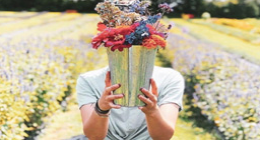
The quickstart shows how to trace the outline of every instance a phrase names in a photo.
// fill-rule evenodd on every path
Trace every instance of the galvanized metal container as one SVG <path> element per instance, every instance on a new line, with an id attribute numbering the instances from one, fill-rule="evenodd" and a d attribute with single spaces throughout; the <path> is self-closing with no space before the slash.
<path id="1" fill-rule="evenodd" d="M 150 79 L 152 76 L 157 49 L 147 49 L 146 47 L 138 46 L 132 46 L 131 48 L 127 49 L 126 48 L 121 52 L 117 50 L 113 52 L 112 53 L 111 48 L 107 48 L 107 52 L 109 60 L 109 65 L 111 73 L 111 78 L 112 84 L 116 84 L 120 83 L 121 87 L 113 92 L 113 94 L 124 94 L 125 96 L 124 98 L 119 100 L 115 100 L 115 103 L 124 106 L 128 107 L 143 106 L 145 105 L 138 97 L 139 94 L 143 94 L 140 92 L 140 88 L 145 88 L 149 90 L 150 84 Z"/>

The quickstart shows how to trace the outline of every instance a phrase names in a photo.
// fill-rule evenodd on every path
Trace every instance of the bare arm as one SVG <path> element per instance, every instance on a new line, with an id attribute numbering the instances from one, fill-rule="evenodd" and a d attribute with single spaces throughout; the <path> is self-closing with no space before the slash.
<path id="1" fill-rule="evenodd" d="M 178 109 L 172 104 L 165 104 L 160 107 L 158 111 L 153 114 L 155 115 L 146 115 L 146 119 L 148 128 L 148 130 L 152 138 L 158 140 L 167 140 L 171 139 L 174 133 L 175 126 L 178 116 Z"/>
<path id="2" fill-rule="evenodd" d="M 89 105 L 84 105 L 81 109 L 81 114 L 83 125 L 83 130 L 85 135 L 91 140 L 99 140 L 104 139 L 107 133 L 108 127 L 108 118 L 104 118 L 99 116 L 95 111 L 94 108 L 94 104 L 87 104 Z"/>
<path id="3" fill-rule="evenodd" d="M 105 138 L 107 134 L 109 121 L 108 117 L 102 117 L 99 115 L 97 113 L 94 108 L 95 108 L 95 104 L 89 104 L 81 107 L 80 112 L 81 110 L 81 114 L 83 125 L 83 130 L 85 135 L 91 140 L 101 140 Z M 111 87 L 110 75 L 109 71 L 106 76 L 106 81 L 105 79 L 106 87 L 100 99 L 99 100 L 98 104 L 101 110 L 105 111 L 113 108 L 118 109 L 122 107 L 120 105 L 116 105 L 112 102 L 116 99 L 124 98 L 123 97 L 123 95 L 112 95 L 111 92 L 119 88 L 120 86 L 119 84 L 113 85 Z"/>
<path id="4" fill-rule="evenodd" d="M 151 78 L 152 92 L 149 92 L 149 91 L 145 89 L 141 89 L 141 90 L 148 98 L 145 97 L 141 95 L 140 94 L 139 99 L 146 103 L 146 107 L 138 107 L 145 113 L 147 125 L 150 136 L 155 140 L 169 140 L 173 136 L 174 132 L 175 125 L 178 117 L 178 106 L 174 104 L 166 104 L 159 107 L 158 108 L 157 102 L 157 98 L 158 94 L 157 91 L 157 87 L 154 80 L 152 79 Z"/>

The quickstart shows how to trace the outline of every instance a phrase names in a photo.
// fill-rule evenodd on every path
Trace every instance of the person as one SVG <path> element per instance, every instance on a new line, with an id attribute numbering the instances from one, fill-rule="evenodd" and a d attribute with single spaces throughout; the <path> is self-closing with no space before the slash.
<path id="1" fill-rule="evenodd" d="M 181 74 L 173 69 L 154 66 L 153 76 L 150 80 L 151 87 L 150 91 L 143 88 L 139 90 L 146 96 L 140 95 L 137 97 L 144 102 L 146 106 L 138 107 L 123 107 L 114 103 L 114 100 L 123 98 L 124 94 L 113 95 L 113 91 L 119 88 L 121 85 L 119 84 L 111 85 L 109 66 L 101 69 L 88 72 L 80 75 L 77 81 L 77 98 L 83 125 L 83 131 L 87 139 L 102 140 L 102 139 L 111 140 L 149 140 L 153 139 L 157 140 L 166 140 L 171 139 L 174 133 L 179 111 L 183 109 L 182 100 L 184 89 L 184 80 Z"/>

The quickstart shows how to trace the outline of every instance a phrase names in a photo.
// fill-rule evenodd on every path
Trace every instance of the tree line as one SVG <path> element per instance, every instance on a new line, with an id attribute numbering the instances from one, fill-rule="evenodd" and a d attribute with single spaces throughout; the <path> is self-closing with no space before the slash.
<path id="1" fill-rule="evenodd" d="M 157 5 L 164 2 L 170 3 L 174 5 L 174 12 L 168 16 L 176 17 L 180 16 L 182 13 L 191 14 L 195 15 L 195 17 L 200 17 L 203 12 L 209 12 L 212 17 L 238 18 L 246 18 L 250 17 L 255 18 L 259 18 L 260 14 L 260 0 L 226 0 L 225 5 L 219 5 L 220 1 L 218 0 L 151 0 L 154 4 L 150 7 L 156 11 L 158 9 Z M 0 11 L 53 11 L 58 12 L 56 11 L 76 10 L 83 13 L 91 13 L 95 12 L 94 9 L 95 5 L 99 2 L 101 2 L 104 0 L 25 0 L 27 1 L 21 0 L 0 0 Z"/>

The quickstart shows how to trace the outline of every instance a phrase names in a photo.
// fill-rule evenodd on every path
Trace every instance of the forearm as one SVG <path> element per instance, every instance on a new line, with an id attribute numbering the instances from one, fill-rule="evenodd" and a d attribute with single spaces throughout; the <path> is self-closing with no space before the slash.
<path id="1" fill-rule="evenodd" d="M 89 139 L 94 140 L 102 140 L 106 137 L 108 129 L 109 119 L 108 117 L 105 118 L 98 115 L 94 109 L 93 109 L 91 113 L 90 117 L 84 124 L 84 133 Z"/>
<path id="2" fill-rule="evenodd" d="M 152 138 L 152 139 L 157 140 L 170 140 L 174 133 L 174 128 L 164 120 L 162 114 L 160 113 L 160 109 L 158 109 L 151 115 L 146 115 L 146 120 L 149 133 Z"/>
<path id="3" fill-rule="evenodd" d="M 123 98 L 124 96 L 123 94 L 113 95 L 112 92 L 119 88 L 121 85 L 119 84 L 111 85 L 110 74 L 111 73 L 107 72 L 105 82 L 106 87 L 101 96 L 97 101 L 95 104 L 87 104 L 81 107 L 80 111 L 81 111 L 82 120 L 83 124 L 83 129 L 84 133 L 89 139 L 96 140 L 101 140 L 105 138 L 107 134 L 108 130 L 109 122 L 109 118 L 107 117 L 102 117 L 104 116 L 108 116 L 108 114 L 109 110 L 114 109 L 120 109 L 121 107 L 120 105 L 116 105 L 114 104 L 114 100 Z M 86 92 L 86 90 L 83 91 Z"/>

